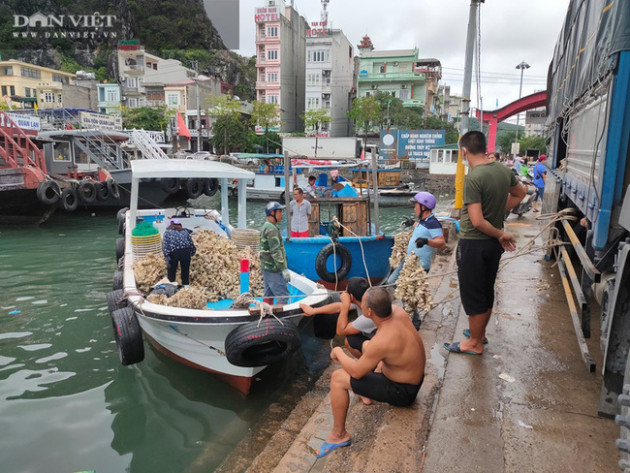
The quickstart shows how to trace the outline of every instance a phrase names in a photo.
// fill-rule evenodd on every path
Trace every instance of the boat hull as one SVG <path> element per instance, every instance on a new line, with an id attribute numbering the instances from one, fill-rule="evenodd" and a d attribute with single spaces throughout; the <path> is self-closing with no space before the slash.
<path id="1" fill-rule="evenodd" d="M 55 210 L 58 204 L 50 205 L 42 203 L 37 197 L 37 189 L 29 189 L 24 186 L 24 180 L 22 172 L 18 169 L 8 169 L 6 170 L 0 170 L 0 224 L 5 225 L 38 225 L 46 221 Z"/>
<path id="2" fill-rule="evenodd" d="M 394 241 L 392 237 L 386 236 L 372 237 L 366 236 L 364 237 L 339 237 L 339 243 L 348 249 L 352 258 L 352 263 L 348 275 L 337 282 L 337 289 L 345 288 L 347 279 L 353 277 L 368 277 L 374 283 L 378 283 L 389 274 L 389 258 Z M 335 282 L 324 281 L 316 269 L 316 259 L 321 250 L 332 241 L 329 237 L 318 236 L 320 237 L 292 238 L 285 242 L 285 246 L 289 269 L 303 275 L 307 278 L 321 284 L 330 289 L 335 289 Z M 327 270 L 333 272 L 333 256 L 328 259 Z"/>

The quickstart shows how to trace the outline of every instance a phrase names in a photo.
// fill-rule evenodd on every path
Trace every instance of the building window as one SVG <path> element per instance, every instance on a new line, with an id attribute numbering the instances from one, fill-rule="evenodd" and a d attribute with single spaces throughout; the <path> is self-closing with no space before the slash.
<path id="1" fill-rule="evenodd" d="M 278 74 L 276 73 L 269 73 L 268 76 L 268 82 L 273 83 L 277 83 L 278 81 Z"/>
<path id="2" fill-rule="evenodd" d="M 175 106 L 179 105 L 179 94 L 177 93 L 167 93 L 166 96 L 167 105 L 171 106 Z"/>
<path id="3" fill-rule="evenodd" d="M 133 98 L 131 99 L 129 99 L 128 103 L 129 107 L 133 108 L 137 107 L 138 101 L 137 103 L 137 99 Z"/>
<path id="4" fill-rule="evenodd" d="M 366 92 L 366 97 L 370 97 L 371 95 L 371 93 L 370 92 Z"/>
<path id="5" fill-rule="evenodd" d="M 12 76 L 13 74 L 13 70 L 12 66 L 7 66 L 3 67 L 0 67 L 0 75 L 8 76 Z"/>
<path id="6" fill-rule="evenodd" d="M 52 74 L 52 81 L 59 82 L 60 82 L 64 84 L 68 84 L 69 82 L 68 78 L 65 76 L 58 74 Z"/>
<path id="7" fill-rule="evenodd" d="M 51 92 L 45 92 L 44 95 L 44 102 L 49 103 L 54 103 L 54 94 Z"/>
<path id="8" fill-rule="evenodd" d="M 7 96 L 7 86 L 1 86 L 1 93 L 2 97 Z"/>
<path id="9" fill-rule="evenodd" d="M 329 51 L 327 50 L 317 50 L 313 51 L 309 51 L 308 54 L 308 62 L 327 62 L 329 59 Z"/>
<path id="10" fill-rule="evenodd" d="M 275 27 L 271 27 L 267 28 L 267 35 L 270 37 L 277 37 L 278 35 L 278 28 L 274 26 Z"/>
<path id="11" fill-rule="evenodd" d="M 9 86 L 10 91 L 10 95 L 13 96 L 15 95 L 15 86 L 11 85 L 12 86 Z"/>
<path id="12" fill-rule="evenodd" d="M 309 74 L 307 80 L 307 84 L 311 86 L 319 85 L 320 83 L 321 75 L 319 74 Z"/>
<path id="13" fill-rule="evenodd" d="M 25 87 L 25 96 L 28 98 L 32 97 L 31 96 L 31 88 Z"/>
<path id="14" fill-rule="evenodd" d="M 21 69 L 21 75 L 24 77 L 39 79 L 41 79 L 41 73 L 39 70 L 27 67 L 22 66 Z"/>
<path id="15" fill-rule="evenodd" d="M 276 95 L 267 95 L 267 103 L 270 104 L 278 104 L 278 96 Z"/>
<path id="16" fill-rule="evenodd" d="M 277 60 L 278 58 L 278 51 L 276 50 L 270 50 L 268 53 L 268 59 L 271 60 Z"/>
<path id="17" fill-rule="evenodd" d="M 115 90 L 107 90 L 107 94 L 106 92 L 107 98 L 107 102 L 116 102 L 117 100 L 117 94 Z"/>
<path id="18" fill-rule="evenodd" d="M 394 91 L 391 92 L 392 97 L 396 97 L 396 92 Z"/>
<path id="19" fill-rule="evenodd" d="M 62 101 L 62 94 L 58 94 L 58 103 L 60 103 L 61 105 Z"/>
<path id="20" fill-rule="evenodd" d="M 307 100 L 307 109 L 318 109 L 319 107 L 319 97 L 308 97 Z"/>
<path id="21" fill-rule="evenodd" d="M 127 77 L 126 80 L 127 86 L 130 88 L 136 88 L 137 86 L 137 79 L 133 77 Z"/>
<path id="22" fill-rule="evenodd" d="M 408 100 L 409 98 L 409 90 L 405 89 L 401 89 L 399 94 L 399 98 L 402 100 Z"/>
<path id="23" fill-rule="evenodd" d="M 379 72 L 382 73 L 386 73 L 386 64 L 385 66 L 384 64 L 379 66 Z"/>

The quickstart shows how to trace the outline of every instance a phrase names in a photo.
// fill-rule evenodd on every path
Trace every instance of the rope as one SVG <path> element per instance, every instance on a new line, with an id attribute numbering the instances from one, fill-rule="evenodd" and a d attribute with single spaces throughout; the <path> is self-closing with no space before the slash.
<path id="1" fill-rule="evenodd" d="M 357 238 L 359 243 L 362 256 L 363 263 L 366 274 L 367 279 L 370 287 L 372 287 L 371 280 L 368 269 L 364 250 L 362 242 L 360 237 L 350 229 L 342 224 L 337 218 L 336 216 L 333 216 L 332 221 L 337 225 L 347 230 L 351 234 Z"/>

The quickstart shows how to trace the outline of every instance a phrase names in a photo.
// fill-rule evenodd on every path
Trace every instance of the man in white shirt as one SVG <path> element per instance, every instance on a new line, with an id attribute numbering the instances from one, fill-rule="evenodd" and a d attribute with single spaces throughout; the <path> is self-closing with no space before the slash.
<path id="1" fill-rule="evenodd" d="M 309 220 L 311 213 L 311 206 L 310 202 L 304 199 L 304 193 L 302 189 L 298 187 L 296 187 L 293 192 L 294 200 L 290 201 L 291 223 L 291 237 L 308 237 L 309 229 Z"/>
<path id="2" fill-rule="evenodd" d="M 307 199 L 315 199 L 317 196 L 315 189 L 315 187 L 316 177 L 311 175 L 308 179 L 308 183 L 305 187 L 304 190 L 304 194 Z"/>

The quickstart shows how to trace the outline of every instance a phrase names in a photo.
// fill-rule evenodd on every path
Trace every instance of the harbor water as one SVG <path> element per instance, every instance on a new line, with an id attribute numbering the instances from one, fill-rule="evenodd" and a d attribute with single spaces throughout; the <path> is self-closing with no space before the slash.
<path id="1" fill-rule="evenodd" d="M 114 243 L 118 236 L 115 213 L 58 213 L 39 228 L 0 227 L 0 469 L 4 473 L 76 472 L 83 471 L 107 472 L 158 473 L 212 471 L 247 433 L 268 406 L 299 383 L 307 383 L 313 367 L 308 365 L 323 356 L 297 356 L 281 365 L 266 369 L 259 375 L 248 397 L 242 396 L 213 375 L 180 365 L 145 345 L 145 361 L 126 368 L 120 364 L 105 299 L 106 293 L 110 291 L 115 268 Z M 386 208 L 381 215 L 381 230 L 390 233 L 398 231 L 403 215 L 413 215 L 409 207 Z M 248 227 L 259 228 L 264 220 L 264 202 L 249 202 L 247 216 Z M 216 195 L 213 199 L 200 198 L 195 206 L 221 207 Z M 327 345 L 306 343 L 320 350 L 327 361 Z M 236 201 L 231 201 L 231 218 L 236 218 Z M 442 197 L 442 206 L 448 204 L 449 197 Z"/>

